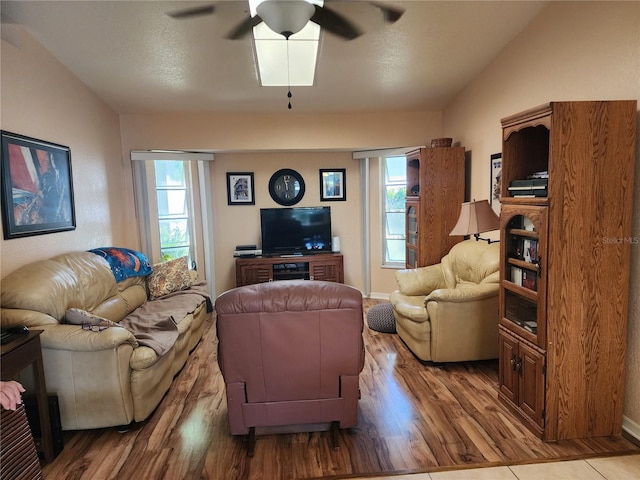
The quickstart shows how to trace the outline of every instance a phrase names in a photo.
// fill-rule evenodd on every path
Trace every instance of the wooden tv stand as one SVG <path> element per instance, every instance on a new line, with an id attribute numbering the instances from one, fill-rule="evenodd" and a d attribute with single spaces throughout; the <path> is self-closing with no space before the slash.
<path id="1" fill-rule="evenodd" d="M 339 254 L 321 254 L 297 256 L 275 257 L 264 257 L 236 258 L 236 286 L 241 286 L 279 280 L 296 279 L 318 280 L 344 283 L 343 256 Z"/>

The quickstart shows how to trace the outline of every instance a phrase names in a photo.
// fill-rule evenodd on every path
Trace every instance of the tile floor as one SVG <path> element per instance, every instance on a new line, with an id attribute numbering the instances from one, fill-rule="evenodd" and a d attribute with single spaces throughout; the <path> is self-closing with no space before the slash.
<path id="1" fill-rule="evenodd" d="M 636 480 L 640 479 L 640 454 L 633 455 L 605 457 L 583 460 L 494 467 L 461 470 L 441 472 L 369 478 L 368 480 L 379 480 L 383 479 L 396 480 Z"/>

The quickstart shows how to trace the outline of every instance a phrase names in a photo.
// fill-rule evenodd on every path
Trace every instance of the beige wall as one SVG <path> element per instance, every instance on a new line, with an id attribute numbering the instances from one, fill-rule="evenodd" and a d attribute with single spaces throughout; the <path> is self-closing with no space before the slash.
<path id="1" fill-rule="evenodd" d="M 224 114 L 139 115 L 125 115 L 121 117 L 123 157 L 128 158 L 131 150 L 163 149 L 170 150 L 188 150 L 203 149 L 217 151 L 211 172 L 214 200 L 215 291 L 219 293 L 235 285 L 233 249 L 239 244 L 260 244 L 259 208 L 279 206 L 269 197 L 267 186 L 270 176 L 280 168 L 292 168 L 300 172 L 305 180 L 307 191 L 299 206 L 319 205 L 319 168 L 347 168 L 347 202 L 326 202 L 332 209 L 333 234 L 341 237 L 341 250 L 345 257 L 345 282 L 363 290 L 364 285 L 361 250 L 362 243 L 360 190 L 361 184 L 359 161 L 352 158 L 352 151 L 426 144 L 433 138 L 441 136 L 441 112 L 400 112 L 332 115 L 311 115 L 286 112 L 272 115 Z M 379 227 L 380 201 L 376 188 L 380 184 L 376 160 L 372 160 L 370 205 L 372 240 L 370 261 L 372 296 L 386 296 L 396 287 L 393 270 L 381 268 Z M 226 198 L 226 174 L 229 170 L 254 172 L 256 206 L 228 206 Z"/>
<path id="2" fill-rule="evenodd" d="M 501 151 L 500 118 L 549 101 L 637 99 L 640 103 L 640 2 L 583 2 L 578 3 L 551 3 L 456 99 L 444 112 L 443 131 L 459 139 L 472 153 L 472 178 L 471 195 L 476 198 L 489 198 L 489 154 Z M 635 430 L 635 435 L 640 438 L 640 245 L 632 245 L 625 415 L 625 427 Z M 640 149 L 637 147 L 633 238 L 640 239 Z M 640 130 L 637 138 L 640 146 Z"/>
<path id="3" fill-rule="evenodd" d="M 362 267 L 360 251 L 360 198 L 358 194 L 359 170 L 358 160 L 353 160 L 350 152 L 293 153 L 289 152 L 258 152 L 254 153 L 229 153 L 216 155 L 211 172 L 211 181 L 213 186 L 216 278 L 216 290 L 220 292 L 229 288 L 235 287 L 235 266 L 233 262 L 233 253 L 237 244 L 261 244 L 261 234 L 259 209 L 279 206 L 270 197 L 267 186 L 272 173 L 282 168 L 292 168 L 301 174 L 305 182 L 305 195 L 295 207 L 320 206 L 330 206 L 332 215 L 332 235 L 341 237 L 341 252 L 344 256 L 345 283 L 352 285 L 362 285 Z M 255 194 L 256 206 L 227 206 L 226 172 L 249 171 L 254 172 Z M 346 168 L 346 202 L 320 202 L 319 168 Z"/>
<path id="4" fill-rule="evenodd" d="M 119 125 L 119 117 L 101 101 L 27 33 L 23 31 L 20 36 L 21 41 L 17 47 L 3 40 L 1 44 L 1 91 L 0 121 L 3 130 L 68 146 L 71 152 L 77 229 L 72 231 L 0 241 L 1 257 L 0 278 L 23 264 L 72 250 L 81 250 L 114 244 L 135 246 L 137 240 L 134 231 L 130 233 L 127 222 L 122 220 L 133 204 L 122 202 L 124 187 Z"/>

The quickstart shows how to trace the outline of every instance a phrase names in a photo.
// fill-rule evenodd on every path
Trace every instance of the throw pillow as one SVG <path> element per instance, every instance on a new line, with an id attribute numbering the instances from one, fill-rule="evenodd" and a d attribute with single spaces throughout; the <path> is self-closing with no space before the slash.
<path id="1" fill-rule="evenodd" d="M 147 282 L 150 299 L 158 298 L 171 293 L 191 287 L 194 281 L 189 273 L 187 256 L 184 257 L 153 265 L 153 271 L 147 278 Z"/>
<path id="2" fill-rule="evenodd" d="M 119 326 L 119 324 L 81 309 L 75 308 L 69 308 L 65 314 L 65 319 L 66 323 L 76 325 L 85 325 L 103 327 L 107 328 L 114 326 Z"/>

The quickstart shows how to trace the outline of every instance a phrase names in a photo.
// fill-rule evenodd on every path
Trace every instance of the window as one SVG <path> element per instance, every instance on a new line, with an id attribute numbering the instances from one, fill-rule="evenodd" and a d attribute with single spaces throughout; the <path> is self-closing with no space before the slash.
<path id="1" fill-rule="evenodd" d="M 406 156 L 384 157 L 382 162 L 384 175 L 382 192 L 383 196 L 383 234 L 384 266 L 405 266 L 405 209 L 406 187 Z"/>
<path id="2" fill-rule="evenodd" d="M 198 281 L 206 280 L 211 295 L 215 290 L 215 279 L 214 250 L 212 228 L 213 222 L 212 211 L 206 207 L 212 204 L 210 186 L 204 179 L 210 178 L 210 165 L 214 159 L 213 154 L 208 152 L 198 152 L 139 150 L 132 150 L 131 155 L 135 196 L 136 213 L 140 238 L 141 251 L 146 254 L 152 264 L 187 255 L 191 269 L 197 269 Z"/>
<path id="3" fill-rule="evenodd" d="M 188 182 L 189 171 L 185 161 L 156 161 L 154 163 L 160 249 L 161 260 L 166 260 L 188 256 L 192 259 L 190 224 L 190 211 L 188 203 L 190 196 L 188 189 L 189 181 Z"/>

